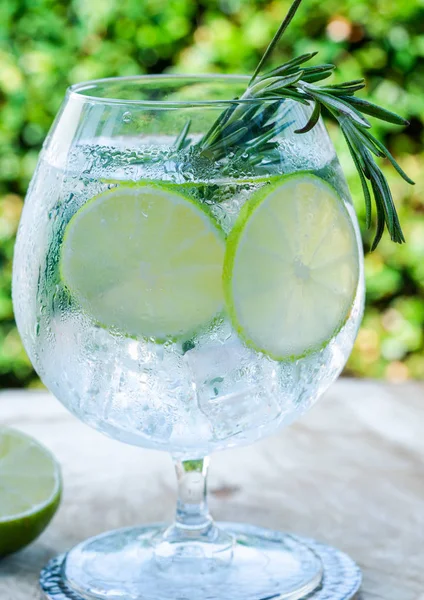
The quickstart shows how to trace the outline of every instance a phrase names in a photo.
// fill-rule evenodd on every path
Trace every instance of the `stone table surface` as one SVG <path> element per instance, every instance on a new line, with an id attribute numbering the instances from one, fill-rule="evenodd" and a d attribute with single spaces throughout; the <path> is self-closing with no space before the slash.
<path id="1" fill-rule="evenodd" d="M 364 578 L 360 599 L 365 600 L 424 600 L 424 385 L 417 383 L 391 385 L 368 381 L 340 379 L 307 415 L 291 427 L 254 445 L 218 453 L 212 460 L 210 479 L 210 503 L 214 516 L 221 520 L 240 521 L 299 533 L 334 545 L 350 554 L 362 567 Z M 0 562 L 0 600 L 39 600 L 42 596 L 38 586 L 38 573 L 49 558 L 69 548 L 80 540 L 112 528 L 166 520 L 172 517 L 175 499 L 175 481 L 171 462 L 167 454 L 128 446 L 107 438 L 81 423 L 64 409 L 51 395 L 43 392 L 6 392 L 0 392 L 0 423 L 15 427 L 34 436 L 52 450 L 62 465 L 65 489 L 61 507 L 46 532 L 28 548 Z"/>

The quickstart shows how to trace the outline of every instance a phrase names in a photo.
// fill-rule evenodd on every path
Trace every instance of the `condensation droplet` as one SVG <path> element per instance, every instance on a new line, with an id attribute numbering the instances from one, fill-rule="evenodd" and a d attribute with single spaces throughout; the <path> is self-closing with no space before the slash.
<path id="1" fill-rule="evenodd" d="M 127 111 L 123 114 L 122 119 L 125 123 L 127 123 L 131 122 L 132 118 L 131 112 Z"/>

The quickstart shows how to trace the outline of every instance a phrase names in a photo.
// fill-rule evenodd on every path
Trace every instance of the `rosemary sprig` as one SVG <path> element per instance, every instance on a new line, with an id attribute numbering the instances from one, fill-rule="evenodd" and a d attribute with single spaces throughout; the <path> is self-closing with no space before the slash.
<path id="1" fill-rule="evenodd" d="M 294 0 L 286 16 L 283 20 L 279 28 L 271 41 L 264 54 L 259 62 L 249 83 L 249 86 L 251 86 L 264 65 L 268 59 L 271 55 L 275 47 L 292 20 L 302 0 Z"/>
<path id="2" fill-rule="evenodd" d="M 279 146 L 275 139 L 283 130 L 294 123 L 290 119 L 292 103 L 283 103 L 287 99 L 313 106 L 313 111 L 307 123 L 294 133 L 301 134 L 308 132 L 318 123 L 323 108 L 333 115 L 341 129 L 361 181 L 366 207 L 366 224 L 369 229 L 372 219 L 372 194 L 376 209 L 377 225 L 372 250 L 377 247 L 386 226 L 393 241 L 399 243 L 405 241 L 388 182 L 374 158 L 386 157 L 405 181 L 414 183 L 404 172 L 386 147 L 370 133 L 371 124 L 364 115 L 368 115 L 383 121 L 400 125 L 408 125 L 407 121 L 398 115 L 371 102 L 358 98 L 354 94 L 366 86 L 363 78 L 334 85 L 314 85 L 332 75 L 335 66 L 331 64 L 305 66 L 317 53 L 308 53 L 295 58 L 278 67 L 260 75 L 262 68 L 293 18 L 302 0 L 295 0 L 256 68 L 246 90 L 239 100 L 244 102 L 235 102 L 221 114 L 206 134 L 195 146 L 201 155 L 216 161 L 232 156 L 232 160 L 247 154 L 252 165 L 260 164 L 264 160 L 269 164 L 280 160 Z M 181 149 L 188 144 L 187 135 L 190 124 L 187 123 L 175 142 L 175 147 Z"/>

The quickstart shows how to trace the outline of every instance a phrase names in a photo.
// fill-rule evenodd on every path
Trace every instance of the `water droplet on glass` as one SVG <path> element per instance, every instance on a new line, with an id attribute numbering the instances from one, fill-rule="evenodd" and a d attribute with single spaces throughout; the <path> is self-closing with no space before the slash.
<path id="1" fill-rule="evenodd" d="M 131 122 L 132 118 L 131 112 L 127 111 L 123 113 L 122 120 L 126 123 L 127 123 Z"/>

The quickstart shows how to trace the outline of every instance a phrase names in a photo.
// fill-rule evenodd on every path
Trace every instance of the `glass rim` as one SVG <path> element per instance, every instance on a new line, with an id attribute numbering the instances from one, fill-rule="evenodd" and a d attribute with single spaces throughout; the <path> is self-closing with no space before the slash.
<path id="1" fill-rule="evenodd" d="M 228 84 L 244 83 L 248 86 L 251 76 L 240 74 L 219 74 L 215 73 L 205 74 L 148 74 L 133 76 L 102 78 L 84 81 L 72 85 L 67 88 L 67 93 L 69 97 L 92 103 L 119 105 L 126 105 L 156 108 L 223 107 L 241 104 L 269 103 L 278 101 L 279 97 L 269 98 L 258 97 L 241 99 L 237 98 L 202 100 L 187 100 L 139 99 L 130 99 L 102 96 L 90 92 L 101 86 L 119 83 L 126 84 L 138 83 L 142 85 L 154 82 L 162 82 L 166 83 L 186 81 L 192 84 L 214 82 Z M 281 96 L 280 101 L 287 100 Z"/>

